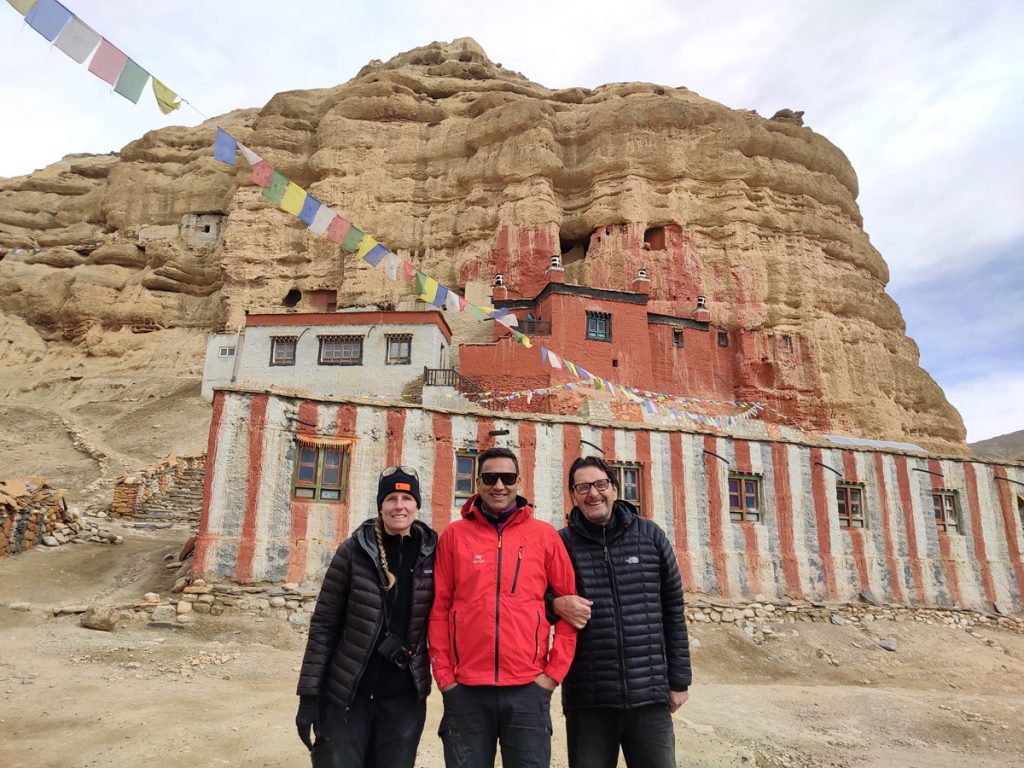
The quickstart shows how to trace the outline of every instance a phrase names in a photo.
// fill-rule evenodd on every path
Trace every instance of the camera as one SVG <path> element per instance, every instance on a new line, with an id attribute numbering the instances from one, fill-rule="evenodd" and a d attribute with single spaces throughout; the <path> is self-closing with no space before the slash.
<path id="1" fill-rule="evenodd" d="M 405 669 L 409 666 L 413 653 L 411 649 L 395 636 L 391 633 L 387 633 L 378 645 L 376 650 L 393 665 L 400 669 Z"/>

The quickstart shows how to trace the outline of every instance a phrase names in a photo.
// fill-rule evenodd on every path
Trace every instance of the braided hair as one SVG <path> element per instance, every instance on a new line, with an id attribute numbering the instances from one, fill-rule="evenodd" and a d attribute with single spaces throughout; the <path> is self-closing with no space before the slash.
<path id="1" fill-rule="evenodd" d="M 383 541 L 383 526 L 379 515 L 374 524 L 374 531 L 377 543 L 380 562 L 387 580 L 386 591 L 390 591 L 394 587 L 397 582 L 395 575 L 389 570 L 386 552 Z"/>

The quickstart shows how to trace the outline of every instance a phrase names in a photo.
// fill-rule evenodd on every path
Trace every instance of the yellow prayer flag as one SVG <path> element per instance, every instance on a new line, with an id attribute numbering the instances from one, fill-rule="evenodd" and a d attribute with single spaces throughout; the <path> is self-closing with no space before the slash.
<path id="1" fill-rule="evenodd" d="M 35 4 L 37 0 L 8 0 L 9 4 L 23 16 L 27 15 Z"/>
<path id="2" fill-rule="evenodd" d="M 368 235 L 365 234 L 360 242 L 354 258 L 361 259 L 379 243 L 375 239 Z"/>
<path id="3" fill-rule="evenodd" d="M 307 195 L 306 191 L 293 182 L 289 182 L 279 206 L 283 210 L 297 217 L 301 211 Z"/>
<path id="4" fill-rule="evenodd" d="M 438 288 L 438 282 L 434 279 L 428 276 L 424 276 L 423 289 L 419 296 L 426 301 L 431 302 L 435 300 Z"/>
<path id="5" fill-rule="evenodd" d="M 181 105 L 178 95 L 156 78 L 152 77 L 152 87 L 158 106 L 164 114 L 168 114 L 173 111 L 179 109 Z"/>

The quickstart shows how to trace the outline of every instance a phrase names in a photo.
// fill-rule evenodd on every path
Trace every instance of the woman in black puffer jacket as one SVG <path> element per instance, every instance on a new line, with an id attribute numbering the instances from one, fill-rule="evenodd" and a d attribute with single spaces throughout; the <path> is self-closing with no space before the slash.
<path id="1" fill-rule="evenodd" d="M 426 623 L 433 599 L 433 563 L 438 534 L 415 518 L 421 502 L 418 476 L 410 467 L 388 467 L 381 475 L 378 488 L 378 518 L 364 522 L 338 549 L 326 573 L 311 623 L 297 690 L 300 700 L 296 723 L 301 740 L 311 749 L 314 766 L 387 766 L 391 768 L 412 768 L 425 719 L 426 699 L 431 687 L 426 642 Z M 315 744 L 309 739 L 312 728 Z"/>

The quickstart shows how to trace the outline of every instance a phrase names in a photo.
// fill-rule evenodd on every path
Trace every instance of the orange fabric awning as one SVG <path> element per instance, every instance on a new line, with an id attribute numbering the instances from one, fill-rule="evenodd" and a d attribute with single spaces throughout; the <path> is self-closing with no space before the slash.
<path id="1" fill-rule="evenodd" d="M 352 437 L 338 436 L 322 436 L 318 435 L 296 434 L 297 441 L 305 445 L 318 446 L 347 447 L 351 445 L 355 442 L 356 438 Z"/>

